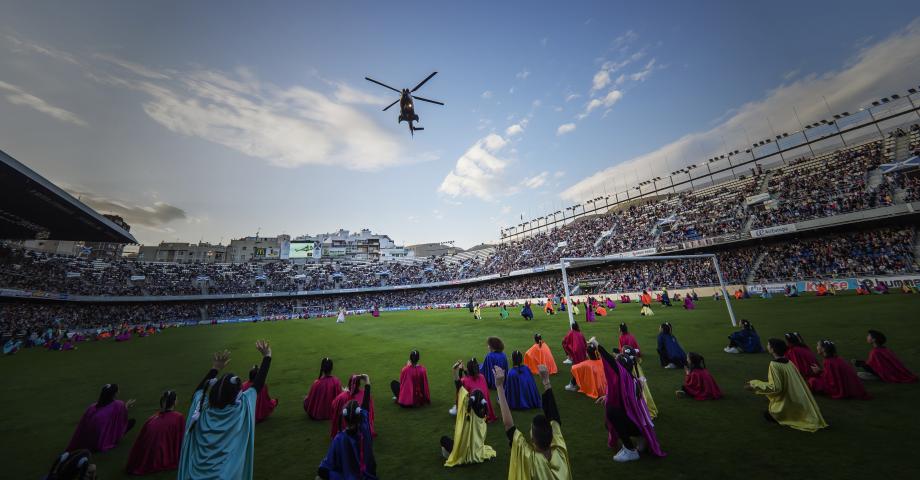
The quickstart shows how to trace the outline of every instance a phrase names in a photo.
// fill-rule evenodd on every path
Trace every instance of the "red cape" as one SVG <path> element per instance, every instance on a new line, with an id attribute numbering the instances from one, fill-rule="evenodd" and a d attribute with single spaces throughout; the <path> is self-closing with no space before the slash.
<path id="1" fill-rule="evenodd" d="M 906 368 L 890 349 L 886 347 L 875 347 L 870 350 L 869 356 L 866 362 L 869 366 L 882 381 L 889 383 L 914 383 L 918 382 L 918 377 Z"/>
<path id="2" fill-rule="evenodd" d="M 636 339 L 633 335 L 629 333 L 619 335 L 619 346 L 622 351 L 625 346 L 629 346 L 636 350 L 641 351 L 638 344 Z"/>
<path id="3" fill-rule="evenodd" d="M 278 403 L 278 399 L 274 399 L 270 398 L 267 385 L 263 385 L 262 389 L 258 392 L 256 406 L 256 423 L 261 422 L 267 419 L 272 413 Z M 248 381 L 243 383 L 240 391 L 246 391 L 251 387 L 252 382 Z"/>
<path id="4" fill-rule="evenodd" d="M 788 348 L 785 356 L 794 364 L 804 378 L 808 378 L 815 375 L 811 369 L 811 365 L 818 365 L 819 363 L 815 355 L 808 347 L 804 346 L 793 345 Z"/>
<path id="5" fill-rule="evenodd" d="M 127 462 L 126 471 L 132 475 L 144 475 L 163 471 L 176 469 L 178 465 L 185 426 L 185 418 L 181 413 L 173 411 L 156 413 L 147 420 L 140 431 L 132 448 Z"/>
<path id="6" fill-rule="evenodd" d="M 574 330 L 570 330 L 563 339 L 562 345 L 565 352 L 572 361 L 573 365 L 581 362 L 587 359 L 586 346 L 586 341 L 583 334 L 579 331 Z"/>
<path id="7" fill-rule="evenodd" d="M 333 413 L 332 404 L 337 395 L 342 392 L 341 383 L 337 377 L 331 376 L 324 376 L 314 381 L 311 387 L 307 397 L 304 398 L 303 406 L 305 411 L 312 420 L 327 420 L 333 417 Z"/>
<path id="8" fill-rule="evenodd" d="M 353 395 L 348 391 L 343 391 L 333 400 L 332 407 L 332 417 L 331 422 L 330 437 L 333 438 L 346 427 L 343 417 L 342 411 L 347 403 L 351 400 L 355 400 L 360 406 L 363 402 L 365 391 L 363 388 Z M 374 426 L 374 407 L 373 398 L 369 398 L 369 408 L 368 417 L 370 429 L 373 437 L 377 436 Z"/>
<path id="9" fill-rule="evenodd" d="M 808 379 L 808 383 L 811 389 L 816 393 L 824 394 L 834 399 L 866 399 L 870 398 L 852 365 L 839 357 L 824 358 L 823 369 L 819 375 Z"/>
<path id="10" fill-rule="evenodd" d="M 683 386 L 684 390 L 692 397 L 697 400 L 713 400 L 722 398 L 722 394 L 717 384 L 712 376 L 707 369 L 693 369 L 686 375 Z"/>
<path id="11" fill-rule="evenodd" d="M 430 404 L 430 394 L 426 367 L 419 365 L 414 366 L 408 365 L 402 369 L 400 376 L 400 388 L 397 403 L 406 407 L 416 407 Z"/>
<path id="12" fill-rule="evenodd" d="M 487 414 L 486 419 L 487 423 L 493 422 L 497 419 L 492 406 L 487 383 L 484 375 L 478 373 L 474 379 L 473 377 L 466 375 L 461 378 L 461 383 L 464 388 L 471 393 L 475 390 L 480 390 L 487 401 Z"/>

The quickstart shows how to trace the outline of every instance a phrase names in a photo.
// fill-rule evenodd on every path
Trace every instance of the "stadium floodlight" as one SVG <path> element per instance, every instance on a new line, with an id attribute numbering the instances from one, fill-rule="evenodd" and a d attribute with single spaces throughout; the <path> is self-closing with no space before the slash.
<path id="1" fill-rule="evenodd" d="M 657 255 L 626 257 L 614 255 L 599 257 L 569 257 L 561 258 L 559 264 L 562 275 L 563 288 L 566 302 L 569 307 L 566 309 L 571 326 L 575 321 L 571 306 L 572 302 L 568 280 L 567 269 L 572 267 L 572 262 L 585 262 L 589 264 L 598 264 L 618 262 L 638 262 L 676 260 L 710 259 L 717 275 L 719 285 L 732 325 L 737 327 L 737 322 L 719 265 L 716 254 L 689 254 L 687 255 Z"/>

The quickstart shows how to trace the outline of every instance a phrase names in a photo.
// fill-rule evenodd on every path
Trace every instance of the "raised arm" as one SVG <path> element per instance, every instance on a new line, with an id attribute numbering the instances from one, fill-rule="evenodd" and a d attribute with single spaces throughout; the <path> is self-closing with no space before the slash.
<path id="1" fill-rule="evenodd" d="M 264 385 L 266 380 L 271 361 L 271 356 L 272 354 L 270 344 L 264 340 L 260 340 L 256 342 L 256 348 L 263 356 L 263 358 L 256 378 L 253 383 L 252 388 L 259 392 Z"/>
<path id="2" fill-rule="evenodd" d="M 212 379 L 216 378 L 217 374 L 230 362 L 230 350 L 224 350 L 213 354 L 212 359 L 212 367 L 198 385 L 195 390 L 195 392 L 204 389 L 205 385 Z"/>
<path id="3" fill-rule="evenodd" d="M 561 420 L 554 396 L 550 380 L 549 373 L 545 365 L 539 365 L 538 369 L 544 389 L 542 400 L 544 414 L 549 420 L 557 422 L 561 427 Z"/>
<path id="4" fill-rule="evenodd" d="M 506 398 L 504 389 L 505 373 L 503 369 L 498 366 L 493 366 L 493 375 L 495 380 L 496 390 L 498 397 L 503 422 L 506 432 L 512 431 L 514 428 L 514 421 Z"/>
<path id="5" fill-rule="evenodd" d="M 369 377 L 367 374 L 363 374 L 362 377 L 365 383 L 364 390 L 364 396 L 363 396 L 361 408 L 366 411 L 369 411 L 370 406 L 371 392 L 371 385 Z"/>
<path id="6" fill-rule="evenodd" d="M 462 384 L 460 377 L 461 373 L 460 374 L 462 364 L 462 360 L 457 360 L 452 368 L 456 392 L 457 390 L 458 392 Z"/>

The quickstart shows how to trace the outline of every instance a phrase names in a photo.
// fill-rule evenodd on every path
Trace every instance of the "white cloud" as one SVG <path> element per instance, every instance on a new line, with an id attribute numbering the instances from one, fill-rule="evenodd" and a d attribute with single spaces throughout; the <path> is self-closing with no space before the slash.
<path id="1" fill-rule="evenodd" d="M 62 121 L 80 126 L 87 126 L 86 122 L 74 113 L 64 109 L 51 105 L 44 100 L 34 95 L 15 85 L 0 81 L 0 91 L 8 92 L 4 96 L 6 100 L 15 105 L 25 106 L 33 109 L 39 112 L 44 113 Z"/>
<path id="2" fill-rule="evenodd" d="M 554 172 L 553 176 L 558 179 L 559 178 L 563 177 L 565 174 L 565 172 L 563 171 L 556 171 L 557 172 Z"/>
<path id="3" fill-rule="evenodd" d="M 539 99 L 534 99 L 531 104 L 532 108 L 538 108 L 542 106 L 542 101 Z"/>
<path id="4" fill-rule="evenodd" d="M 523 126 L 519 123 L 509 126 L 505 131 L 505 135 L 509 138 L 523 133 L 524 131 Z"/>
<path id="5" fill-rule="evenodd" d="M 500 212 L 503 214 L 507 214 L 511 212 L 511 207 L 508 205 L 503 205 L 501 208 Z"/>
<path id="6" fill-rule="evenodd" d="M 485 90 L 481 95 L 481 98 L 486 99 L 491 99 L 493 96 L 493 92 L 489 90 Z"/>
<path id="7" fill-rule="evenodd" d="M 142 226 L 163 232 L 167 224 L 179 220 L 198 222 L 201 220 L 189 217 L 183 209 L 161 201 L 156 201 L 148 205 L 138 204 L 85 191 L 81 188 L 62 183 L 62 188 L 82 202 L 101 213 L 114 214 L 123 217 L 130 226 Z"/>
<path id="8" fill-rule="evenodd" d="M 335 83 L 336 89 L 333 95 L 337 100 L 344 103 L 378 105 L 382 108 L 396 100 L 398 96 L 391 98 L 370 94 L 364 91 L 355 88 L 343 82 Z"/>
<path id="9" fill-rule="evenodd" d="M 526 178 L 522 181 L 522 185 L 527 188 L 534 189 L 538 188 L 546 184 L 550 174 L 548 171 L 544 171 L 536 175 Z"/>
<path id="10" fill-rule="evenodd" d="M 168 80 L 170 77 L 164 73 L 153 70 L 141 65 L 107 54 L 102 54 L 96 53 L 94 57 L 108 62 L 123 68 L 137 75 L 154 80 Z"/>
<path id="11" fill-rule="evenodd" d="M 610 90 L 604 97 L 592 99 L 587 105 L 584 113 L 587 114 L 599 107 L 603 106 L 609 108 L 618 102 L 623 96 L 622 92 L 618 90 Z"/>
<path id="12" fill-rule="evenodd" d="M 712 129 L 687 134 L 659 148 L 593 174 L 562 192 L 561 198 L 578 202 L 611 181 L 641 181 L 646 178 L 636 178 L 637 166 L 641 166 L 641 171 L 659 175 L 688 164 L 704 161 L 705 156 L 724 152 L 723 140 L 733 150 L 750 144 L 749 138 L 760 139 L 772 137 L 773 132 L 793 132 L 800 129 L 791 108 L 795 106 L 801 119 L 807 123 L 827 117 L 828 113 L 822 95 L 834 109 L 854 111 L 874 99 L 902 91 L 909 86 L 906 82 L 920 77 L 920 61 L 916 55 L 920 48 L 920 20 L 915 20 L 909 26 L 874 45 L 861 49 L 839 69 L 820 74 L 807 75 L 791 83 L 783 84 L 768 92 L 760 99 L 740 106 Z M 766 119 L 772 122 L 771 128 Z"/>
<path id="13" fill-rule="evenodd" d="M 564 135 L 573 131 L 577 128 L 575 123 L 567 123 L 560 125 L 557 129 L 557 135 Z"/>
<path id="14" fill-rule="evenodd" d="M 496 134 L 490 134 L 478 140 L 458 159 L 454 168 L 445 178 L 439 187 L 438 191 L 449 196 L 456 197 L 472 196 L 483 200 L 490 201 L 504 188 L 502 175 L 510 161 L 497 157 L 508 141 Z"/>
<path id="15" fill-rule="evenodd" d="M 581 95 L 580 94 L 572 93 L 567 95 L 566 94 L 565 101 L 567 102 L 581 97 Z"/>
<path id="16" fill-rule="evenodd" d="M 653 71 L 655 67 L 656 59 L 652 58 L 641 70 L 637 72 L 630 75 L 630 79 L 633 81 L 640 82 L 645 80 Z"/>
<path id="17" fill-rule="evenodd" d="M 610 81 L 610 71 L 606 69 L 602 69 L 595 74 L 592 81 L 592 91 L 596 91 L 601 89 L 608 85 Z"/>
<path id="18" fill-rule="evenodd" d="M 26 52 L 37 53 L 48 57 L 76 65 L 80 63 L 74 56 L 69 53 L 18 38 L 12 35 L 5 35 L 5 37 L 12 45 L 13 52 Z"/>
<path id="19" fill-rule="evenodd" d="M 529 71 L 526 68 L 519 72 L 515 75 L 517 79 L 526 80 L 529 76 L 531 72 Z"/>

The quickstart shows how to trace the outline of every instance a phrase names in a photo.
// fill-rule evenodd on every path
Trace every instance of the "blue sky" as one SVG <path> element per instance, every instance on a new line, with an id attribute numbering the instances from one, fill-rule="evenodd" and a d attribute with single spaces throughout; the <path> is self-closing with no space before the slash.
<path id="1" fill-rule="evenodd" d="M 826 117 L 822 94 L 836 111 L 855 109 L 869 100 L 915 87 L 920 76 L 920 7 L 914 2 L 771 2 L 768 8 L 746 2 L 680 2 L 652 5 L 612 2 L 268 2 L 4 2 L 0 7 L 0 148 L 98 208 L 125 215 L 140 240 L 224 241 L 257 232 L 298 234 L 367 227 L 406 243 L 455 240 L 462 247 L 498 239 L 500 228 L 566 206 L 699 161 L 718 150 L 723 137 L 732 148 L 743 146 L 747 135 L 765 138 L 767 117 L 777 129 L 792 129 L 794 104 L 805 121 Z M 396 95 L 363 80 L 366 74 L 397 87 L 410 87 L 436 69 L 439 73 L 419 93 L 448 105 L 418 104 L 424 131 L 411 138 L 394 111 L 380 112 Z"/>

